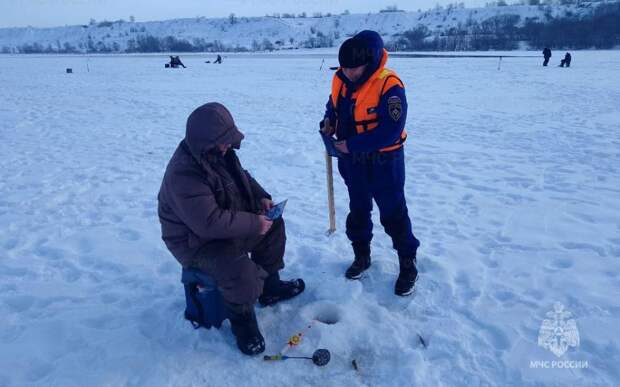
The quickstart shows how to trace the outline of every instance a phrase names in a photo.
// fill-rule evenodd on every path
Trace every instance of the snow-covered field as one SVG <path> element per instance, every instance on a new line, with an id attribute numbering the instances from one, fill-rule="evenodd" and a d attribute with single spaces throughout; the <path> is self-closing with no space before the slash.
<path id="1" fill-rule="evenodd" d="M 423 244 L 418 254 L 421 276 L 415 297 L 398 298 L 392 294 L 398 260 L 375 215 L 374 264 L 363 281 L 346 281 L 342 275 L 352 256 L 343 228 L 348 199 L 340 177 L 335 177 L 338 233 L 328 239 L 324 159 L 316 128 L 327 97 L 331 74 L 317 57 L 227 57 L 221 67 L 202 63 L 207 57 L 187 56 L 185 70 L 164 70 L 165 56 L 64 57 L 1 56 L 0 86 L 0 386 L 160 386 L 304 386 L 457 386 L 556 385 L 611 386 L 620 384 L 620 302 L 620 52 L 573 52 L 573 68 L 542 67 L 539 58 L 505 58 L 498 72 L 498 59 L 394 59 L 388 63 L 401 74 L 408 90 L 407 196 L 415 233 Z M 323 369 L 297 359 L 273 364 L 239 354 L 230 330 L 194 330 L 182 317 L 184 304 L 179 266 L 162 244 L 156 212 L 156 196 L 165 165 L 183 134 L 186 116 L 199 104 L 216 100 L 227 104 L 247 137 L 239 154 L 244 164 L 277 200 L 289 198 L 286 214 L 288 241 L 284 277 L 302 276 L 308 284 L 307 292 L 291 302 L 257 311 L 269 353 L 277 353 L 289 336 L 315 318 L 336 324 L 316 323 L 294 354 L 309 355 L 317 348 L 329 348 L 333 361 Z M 563 304 L 579 330 L 580 343 L 559 357 L 537 345 L 540 326 L 557 301 Z M 574 363 L 538 363 L 534 362 L 569 359 Z M 555 51 L 554 67 L 563 54 Z M 557 369 L 561 365 L 586 368 Z M 332 55 L 325 65 L 337 63 Z M 532 368 L 538 364 L 557 368 Z"/>

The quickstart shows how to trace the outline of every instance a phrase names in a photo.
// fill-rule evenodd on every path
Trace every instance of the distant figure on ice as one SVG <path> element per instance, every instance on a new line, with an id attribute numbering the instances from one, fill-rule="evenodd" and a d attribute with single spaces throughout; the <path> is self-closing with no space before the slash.
<path id="1" fill-rule="evenodd" d="M 173 68 L 177 68 L 180 66 L 182 66 L 183 68 L 187 68 L 186 67 L 181 61 L 179 56 L 170 56 L 170 58 L 169 67 Z"/>
<path id="2" fill-rule="evenodd" d="M 222 59 L 221 55 L 218 54 L 216 60 L 212 63 L 216 64 L 220 64 L 222 63 Z"/>
<path id="3" fill-rule="evenodd" d="M 273 221 L 263 214 L 273 206 L 271 197 L 243 167 L 235 152 L 239 147 L 244 136 L 238 129 L 229 111 L 220 103 L 208 103 L 199 107 L 191 113 L 187 120 L 185 138 L 181 141 L 168 164 L 158 196 L 158 213 L 164 242 L 169 250 L 185 269 L 198 269 L 214 279 L 223 299 L 239 349 L 245 354 L 255 355 L 264 351 L 265 343 L 257 322 L 253 304 L 258 300 L 261 305 L 271 305 L 296 296 L 305 290 L 304 280 L 281 281 L 279 271 L 284 268 L 284 255 L 286 238 L 284 221 L 281 216 Z"/>
<path id="4" fill-rule="evenodd" d="M 568 51 L 565 55 L 564 59 L 562 59 L 559 67 L 570 67 L 570 65 L 572 58 L 571 54 Z"/>
<path id="5" fill-rule="evenodd" d="M 416 254 L 419 242 L 413 234 L 404 193 L 405 167 L 403 145 L 407 137 L 405 129 L 407 102 L 403 83 L 395 72 L 385 67 L 388 57 L 382 39 L 377 32 L 366 30 L 343 42 L 339 50 L 339 68 L 334 75 L 324 118 L 320 125 L 324 135 L 336 136 L 336 147 L 342 155 L 338 159 L 338 169 L 348 189 L 350 211 L 346 220 L 346 234 L 352 244 L 354 260 L 344 275 L 349 279 L 358 279 L 371 265 L 371 243 L 373 226 L 371 216 L 374 200 L 379 208 L 381 223 L 398 253 L 400 272 L 396 281 L 394 291 L 396 295 L 403 296 L 411 294 L 418 276 L 416 265 Z"/>
<path id="6" fill-rule="evenodd" d="M 547 47 L 545 47 L 542 53 L 543 53 L 544 59 L 543 66 L 547 66 L 552 55 L 551 50 Z"/>

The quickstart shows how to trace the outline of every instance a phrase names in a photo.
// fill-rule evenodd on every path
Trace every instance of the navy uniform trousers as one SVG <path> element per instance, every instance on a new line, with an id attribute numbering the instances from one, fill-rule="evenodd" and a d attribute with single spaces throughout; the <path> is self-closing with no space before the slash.
<path id="1" fill-rule="evenodd" d="M 355 245 L 371 244 L 373 226 L 371 218 L 371 212 L 373 208 L 372 200 L 374 199 L 380 211 L 380 220 L 386 232 L 392 238 L 393 246 L 401 257 L 415 257 L 416 251 L 420 244 L 413 234 L 404 193 L 405 173 L 404 152 L 402 147 L 397 150 L 389 152 L 365 154 L 350 154 L 338 158 L 338 169 L 348 189 L 350 212 L 347 217 L 346 224 L 346 233 L 351 242 Z"/>

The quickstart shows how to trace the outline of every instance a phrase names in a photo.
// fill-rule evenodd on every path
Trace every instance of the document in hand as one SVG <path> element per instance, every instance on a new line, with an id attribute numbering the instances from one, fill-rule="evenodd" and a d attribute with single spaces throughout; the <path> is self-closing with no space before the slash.
<path id="1" fill-rule="evenodd" d="M 319 132 L 322 138 L 327 152 L 329 156 L 335 157 L 339 157 L 341 156 L 341 152 L 336 149 L 335 144 L 335 139 L 332 137 L 325 134 L 321 132 Z"/>
<path id="2" fill-rule="evenodd" d="M 287 200 L 285 200 L 277 204 L 269 210 L 267 212 L 265 215 L 268 219 L 272 221 L 281 217 L 284 211 L 285 205 L 286 207 Z"/>

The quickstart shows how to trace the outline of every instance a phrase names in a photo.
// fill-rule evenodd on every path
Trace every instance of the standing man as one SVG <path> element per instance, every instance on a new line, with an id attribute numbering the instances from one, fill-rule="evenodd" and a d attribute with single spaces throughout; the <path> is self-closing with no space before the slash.
<path id="1" fill-rule="evenodd" d="M 233 149 L 239 149 L 244 136 L 237 127 L 228 109 L 218 103 L 208 103 L 195 109 L 187 120 L 185 137 L 180 143 L 168 164 L 158 196 L 158 213 L 164 242 L 169 250 L 184 268 L 197 268 L 214 278 L 229 313 L 232 330 L 240 350 L 245 354 L 254 355 L 261 353 L 265 347 L 264 339 L 259 329 L 254 309 L 255 301 L 265 306 L 295 297 L 304 291 L 304 280 L 282 281 L 278 273 L 284 266 L 283 260 L 286 238 L 283 218 L 272 221 L 265 216 L 265 212 L 273 206 L 271 197 L 251 175 L 243 168 Z"/>
<path id="2" fill-rule="evenodd" d="M 346 233 L 352 244 L 354 255 L 354 261 L 346 271 L 345 276 L 350 279 L 357 279 L 371 266 L 370 247 L 373 225 L 371 220 L 372 202 L 373 198 L 380 210 L 380 220 L 386 232 L 391 238 L 399 258 L 400 272 L 395 284 L 395 294 L 402 296 L 411 294 L 418 275 L 416 264 L 416 252 L 420 242 L 413 235 L 404 193 L 405 169 L 403 146 L 406 138 L 405 126 L 407 107 L 404 85 L 395 72 L 385 68 L 388 54 L 378 33 L 366 29 L 344 42 L 339 51 L 340 68 L 335 73 L 324 119 L 321 123 L 322 132 L 327 135 L 336 135 L 336 147 L 342 155 L 338 159 L 338 169 L 348 189 L 350 210 L 346 222 Z"/>
<path id="3" fill-rule="evenodd" d="M 550 48 L 546 47 L 545 47 L 543 51 L 544 60 L 543 65 L 544 66 L 546 67 L 547 66 L 552 55 Z"/>

